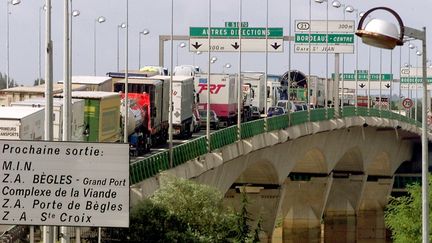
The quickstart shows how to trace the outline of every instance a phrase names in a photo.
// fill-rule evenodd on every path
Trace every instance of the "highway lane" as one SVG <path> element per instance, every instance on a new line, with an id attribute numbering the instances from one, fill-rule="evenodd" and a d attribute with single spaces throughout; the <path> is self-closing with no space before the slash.
<path id="1" fill-rule="evenodd" d="M 151 151 L 141 156 L 135 157 L 130 157 L 130 163 L 135 163 L 133 162 L 141 160 L 143 159 L 154 154 L 164 151 L 169 149 L 169 143 L 167 142 L 166 144 L 157 146 L 149 150 Z M 192 138 L 189 139 L 173 138 L 173 146 L 181 145 L 181 144 L 185 143 L 190 140 L 206 135 L 206 131 L 205 129 L 201 129 L 199 132 L 193 133 Z M 211 130 L 212 133 L 215 130 Z"/>

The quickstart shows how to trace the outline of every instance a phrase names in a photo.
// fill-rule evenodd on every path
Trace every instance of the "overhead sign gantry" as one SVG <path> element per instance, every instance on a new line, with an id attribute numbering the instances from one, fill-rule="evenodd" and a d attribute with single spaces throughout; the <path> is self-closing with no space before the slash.
<path id="1" fill-rule="evenodd" d="M 243 52 L 265 52 L 266 50 L 269 52 L 283 52 L 283 28 L 249 27 L 248 22 L 242 22 L 241 28 L 237 22 L 225 22 L 225 27 L 211 27 L 210 30 L 210 51 L 215 52 L 238 52 L 240 47 Z M 209 27 L 190 27 L 189 32 L 189 49 L 192 53 L 198 51 L 205 52 L 209 50 L 209 40 L 208 42 L 209 31 Z"/>

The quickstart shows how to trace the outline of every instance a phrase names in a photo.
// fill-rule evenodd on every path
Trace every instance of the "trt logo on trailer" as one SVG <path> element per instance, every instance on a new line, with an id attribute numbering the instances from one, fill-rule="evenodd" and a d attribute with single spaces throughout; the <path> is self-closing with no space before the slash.
<path id="1" fill-rule="evenodd" d="M 210 93 L 213 94 L 218 94 L 221 88 L 225 87 L 227 85 L 223 84 L 210 84 Z M 207 84 L 199 83 L 198 85 L 200 88 L 200 90 L 198 91 L 199 95 L 203 91 L 207 90 Z"/>

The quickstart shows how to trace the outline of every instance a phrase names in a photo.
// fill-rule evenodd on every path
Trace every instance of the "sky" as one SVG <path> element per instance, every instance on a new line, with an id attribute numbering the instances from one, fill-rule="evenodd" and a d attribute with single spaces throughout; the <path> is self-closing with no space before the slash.
<path id="1" fill-rule="evenodd" d="M 96 25 L 97 76 L 117 70 L 117 26 L 126 20 L 126 0 L 73 0 L 73 9 L 79 10 L 81 14 L 73 19 L 73 75 L 93 75 L 94 25 L 97 18 L 103 15 L 107 21 Z M 10 5 L 9 27 L 10 76 L 20 85 L 32 85 L 34 80 L 39 77 L 39 62 L 41 66 L 41 76 L 45 77 L 44 58 L 45 29 L 44 12 L 40 10 L 45 1 L 41 0 L 21 0 L 20 5 Z M 139 32 L 147 28 L 151 33 L 142 37 L 141 50 L 141 65 L 158 65 L 158 43 L 159 35 L 169 35 L 171 31 L 171 0 L 152 1 L 138 0 L 129 0 L 129 69 L 138 70 Z M 291 0 L 292 11 L 290 18 L 289 0 L 268 0 L 268 27 L 282 27 L 284 35 L 294 34 L 294 29 L 290 29 L 290 22 L 293 27 L 295 20 L 308 20 L 310 8 L 312 20 L 326 20 L 326 3 L 319 4 L 312 0 Z M 432 22 L 428 21 L 432 5 L 432 1 L 424 0 L 339 0 L 346 6 L 351 5 L 360 12 L 379 6 L 389 7 L 398 13 L 406 26 L 419 29 L 425 26 L 429 32 Z M 174 35 L 189 35 L 189 27 L 208 27 L 209 0 L 174 0 L 173 27 Z M 414 66 L 421 63 L 421 59 L 416 59 L 415 51 L 409 49 L 407 44 L 402 47 L 397 47 L 394 51 L 384 50 L 381 65 L 379 48 L 372 48 L 370 61 L 371 73 L 388 73 L 392 70 L 398 79 L 400 65 L 408 62 L 408 56 L 410 52 L 410 64 Z M 63 63 L 64 1 L 52 0 L 52 37 L 54 48 L 54 81 L 63 80 Z M 211 8 L 212 27 L 223 27 L 225 22 L 239 21 L 239 12 L 240 0 L 213 0 Z M 308 54 L 298 54 L 291 51 L 291 68 L 322 77 L 326 76 L 326 54 L 312 54 L 309 62 Z M 248 22 L 250 27 L 266 27 L 266 0 L 242 0 L 242 21 Z M 208 64 L 208 53 L 197 55 L 189 51 L 189 44 L 184 48 L 179 48 L 180 41 L 174 41 L 173 64 L 194 64 L 206 71 Z M 286 41 L 283 53 L 268 53 L 268 73 L 282 74 L 289 69 L 289 45 Z M 7 1 L 3 1 L 0 5 L 0 45 L 0 72 L 5 73 L 7 64 L 6 52 L 7 48 L 6 15 Z M 219 58 L 211 67 L 212 72 L 222 72 L 226 63 L 231 63 L 231 68 L 225 72 L 236 73 L 239 69 L 239 53 L 214 52 L 210 55 Z M 248 53 L 242 52 L 241 71 L 265 71 L 265 53 Z M 367 69 L 369 62 L 367 45 L 359 43 L 358 64 L 359 69 Z M 355 54 L 344 54 L 343 71 L 352 73 L 355 68 Z M 120 70 L 125 68 L 125 29 L 120 29 Z M 333 8 L 330 0 L 328 14 L 329 20 L 342 20 L 344 16 L 343 8 Z M 382 18 L 395 22 L 394 18 L 384 11 L 372 12 L 373 17 Z M 165 42 L 165 67 L 170 68 L 170 43 Z M 329 54 L 328 71 L 330 77 L 334 69 L 334 56 Z M 356 20 L 356 13 L 345 13 L 345 20 Z M 432 47 L 432 37 L 427 33 L 427 45 Z M 42 44 L 42 55 L 39 60 L 39 39 Z M 411 42 L 421 50 L 421 41 Z"/>

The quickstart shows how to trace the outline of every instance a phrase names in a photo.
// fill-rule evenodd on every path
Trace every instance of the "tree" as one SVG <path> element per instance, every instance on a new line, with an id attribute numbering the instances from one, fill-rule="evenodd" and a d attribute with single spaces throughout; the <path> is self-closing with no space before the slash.
<path id="1" fill-rule="evenodd" d="M 6 84 L 7 82 L 7 75 L 5 74 L 0 73 L 0 89 L 4 89 L 8 86 Z M 9 88 L 14 87 L 14 83 L 16 87 L 17 86 L 16 82 L 11 78 L 9 80 Z"/>
<path id="2" fill-rule="evenodd" d="M 385 223 L 392 233 L 392 237 L 395 243 L 401 242 L 422 242 L 422 212 L 421 185 L 417 183 L 407 186 L 408 195 L 396 198 L 392 198 L 387 206 L 385 213 Z M 429 202 L 431 199 L 432 191 L 431 187 L 432 179 L 429 175 Z M 431 216 L 429 215 L 429 226 L 431 230 Z M 429 212 L 432 208 L 430 202 L 429 204 Z M 431 241 L 432 239 L 431 235 L 429 235 L 429 241 Z"/>
<path id="3" fill-rule="evenodd" d="M 131 210 L 130 217 L 130 227 L 125 229 L 108 229 L 104 230 L 104 242 L 128 242 L 132 243 L 143 242 L 189 242 L 194 243 L 233 242 L 259 242 L 259 233 L 262 231 L 259 220 L 257 229 L 253 232 L 249 226 L 245 225 L 249 222 L 248 214 L 246 207 L 247 199 L 245 193 L 242 207 L 245 209 L 237 213 L 230 209 L 223 206 L 223 196 L 217 189 L 188 180 L 177 178 L 164 174 L 160 178 L 160 188 L 155 192 L 153 196 L 142 201 Z"/>
<path id="4" fill-rule="evenodd" d="M 41 78 L 36 78 L 38 79 L 34 80 L 34 82 L 33 86 L 36 86 L 41 85 L 45 83 L 45 80 Z"/>
<path id="5" fill-rule="evenodd" d="M 195 236 L 203 242 L 221 242 L 236 236 L 235 228 L 236 222 L 236 216 L 234 212 L 226 209 L 223 205 L 223 195 L 217 189 L 204 185 L 195 183 L 189 180 L 177 178 L 167 175 L 160 176 L 160 189 L 156 191 L 151 199 L 155 204 L 163 207 L 173 214 L 177 215 L 181 219 L 186 222 Z"/>
<path id="6" fill-rule="evenodd" d="M 132 209 L 130 215 L 130 227 L 125 229 L 106 229 L 104 235 L 105 239 L 104 243 L 109 241 L 118 242 L 118 238 L 123 242 L 137 243 L 144 242 L 150 242 L 154 243 L 163 242 L 196 242 L 194 235 L 191 234 L 187 226 L 187 222 L 184 222 L 174 214 L 169 213 L 167 209 L 155 204 L 149 199 L 145 199 Z"/>

